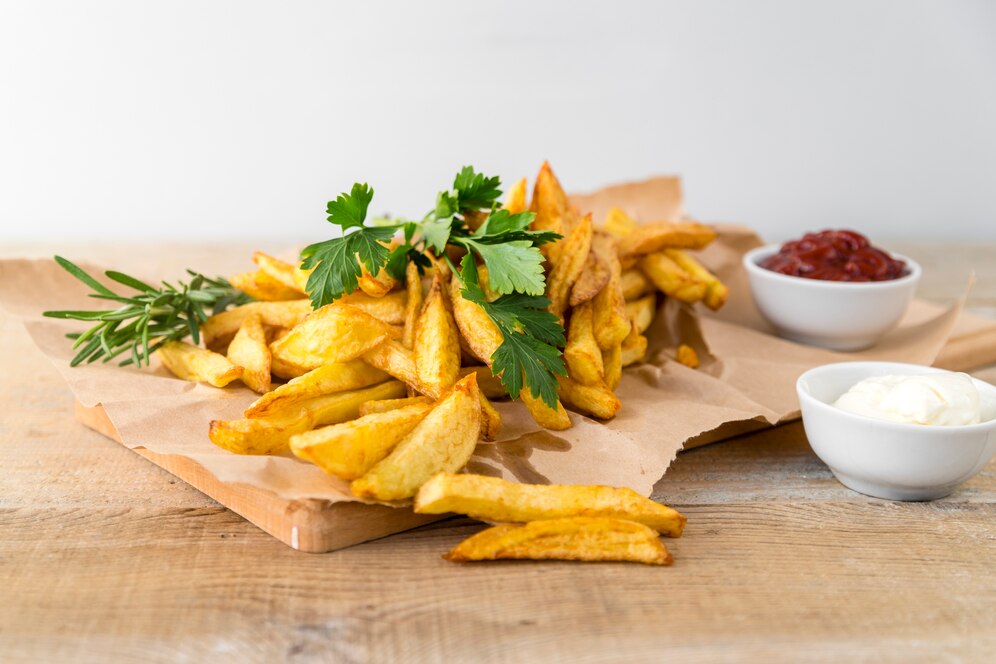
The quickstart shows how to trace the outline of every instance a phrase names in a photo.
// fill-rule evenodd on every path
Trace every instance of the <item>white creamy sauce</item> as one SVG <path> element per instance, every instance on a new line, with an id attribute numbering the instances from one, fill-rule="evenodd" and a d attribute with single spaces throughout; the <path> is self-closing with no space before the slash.
<path id="1" fill-rule="evenodd" d="M 838 399 L 833 405 L 843 410 L 868 417 L 921 425 L 948 426 L 975 424 L 983 421 L 983 407 L 979 392 L 970 377 L 962 373 L 941 373 L 912 376 L 890 375 L 870 378 L 860 381 Z"/>

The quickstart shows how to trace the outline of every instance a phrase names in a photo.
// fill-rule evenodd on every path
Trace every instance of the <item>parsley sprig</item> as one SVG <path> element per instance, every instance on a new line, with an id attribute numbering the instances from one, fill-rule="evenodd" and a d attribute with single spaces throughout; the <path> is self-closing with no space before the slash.
<path id="1" fill-rule="evenodd" d="M 366 184 L 355 183 L 350 191 L 327 203 L 328 222 L 341 227 L 342 236 L 307 246 L 302 252 L 302 268 L 313 270 L 306 287 L 314 309 L 355 290 L 364 267 L 373 275 L 383 269 L 399 280 L 403 279 L 409 259 L 424 268 L 430 264 L 424 253 L 430 252 L 449 261 L 446 250 L 453 246 L 466 250 L 461 270 L 450 264 L 454 276 L 462 281 L 464 297 L 481 305 L 505 338 L 492 357 L 492 372 L 499 377 L 512 399 L 517 397 L 523 387 L 552 407 L 557 404 L 556 374 L 566 374 L 560 349 L 564 344 L 564 331 L 557 318 L 546 310 L 544 260 L 538 246 L 561 237 L 554 232 L 528 230 L 535 216 L 531 211 L 513 214 L 498 208 L 501 180 L 478 173 L 466 165 L 455 177 L 452 188 L 438 194 L 434 208 L 420 221 L 364 223 L 374 190 Z M 489 287 L 500 296 L 488 303 L 477 280 L 475 254 L 489 270 Z M 467 224 L 467 216 L 488 211 L 484 221 L 473 231 Z M 388 244 L 399 235 L 393 247 Z"/>
<path id="2" fill-rule="evenodd" d="M 88 321 L 96 323 L 85 332 L 66 334 L 74 341 L 73 348 L 81 348 L 71 362 L 71 366 L 102 360 L 107 362 L 124 353 L 130 353 L 120 364 L 148 365 L 152 353 L 167 342 L 191 336 L 195 343 L 199 343 L 199 326 L 212 314 L 225 310 L 228 306 L 243 304 L 251 300 L 249 296 L 235 288 L 222 278 L 213 279 L 189 270 L 190 283 L 179 281 L 174 285 L 164 281 L 161 287 L 155 287 L 131 276 L 115 271 L 104 272 L 108 278 L 135 291 L 131 294 L 122 295 L 105 286 L 69 260 L 56 255 L 55 261 L 68 272 L 93 290 L 89 297 L 118 303 L 118 308 L 107 310 L 74 310 L 44 311 L 44 317 Z"/>

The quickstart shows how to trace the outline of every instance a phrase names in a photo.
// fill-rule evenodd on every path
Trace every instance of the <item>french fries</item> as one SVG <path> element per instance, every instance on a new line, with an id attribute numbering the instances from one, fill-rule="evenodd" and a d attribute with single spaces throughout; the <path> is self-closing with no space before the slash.
<path id="1" fill-rule="evenodd" d="M 441 391 L 454 385 L 459 377 L 461 358 L 460 354 L 459 333 L 452 314 L 444 298 L 441 281 L 437 273 L 433 281 L 421 312 L 416 322 L 414 341 L 414 361 L 420 382 Z"/>
<path id="2" fill-rule="evenodd" d="M 530 209 L 536 216 L 532 225 L 532 230 L 549 230 L 566 237 L 572 226 L 572 214 L 566 194 L 550 167 L 549 163 L 545 161 L 542 165 L 536 179 Z M 539 248 L 555 267 L 558 261 L 562 248 L 562 239 L 554 242 L 543 245 Z"/>
<path id="3" fill-rule="evenodd" d="M 340 392 L 355 390 L 386 381 L 390 378 L 388 374 L 359 360 L 354 360 L 347 362 L 326 364 L 314 369 L 263 395 L 249 406 L 244 413 L 245 417 L 252 418 L 264 417 L 287 409 L 301 402 L 317 397 Z"/>
<path id="4" fill-rule="evenodd" d="M 672 559 L 666 548 L 653 530 L 639 523 L 619 519 L 588 517 L 571 518 L 537 521 L 521 525 L 502 525 L 489 528 L 460 543 L 443 557 L 447 560 L 457 562 L 509 559 L 636 562 L 652 565 L 671 565 Z"/>
<path id="5" fill-rule="evenodd" d="M 613 391 L 614 387 L 610 383 L 601 381 L 591 385 L 585 385 L 568 377 L 558 376 L 557 380 L 559 385 L 558 393 L 562 401 L 573 410 L 592 417 L 605 420 L 613 418 L 623 406 Z"/>
<path id="6" fill-rule="evenodd" d="M 517 523 L 582 516 L 625 519 L 643 524 L 668 537 L 680 537 L 688 520 L 678 511 L 649 499 L 628 488 L 591 485 L 547 485 L 519 484 L 483 475 L 442 473 L 435 476 L 422 485 L 414 501 L 415 513 L 430 514 L 459 513 L 481 520 L 494 523 Z"/>
<path id="7" fill-rule="evenodd" d="M 594 251 L 590 251 L 588 255 L 580 275 L 571 288 L 569 303 L 570 307 L 576 307 L 593 299 L 606 285 L 610 278 L 609 266 Z"/>
<path id="8" fill-rule="evenodd" d="M 245 319 L 236 335 L 229 346 L 227 353 L 228 360 L 233 364 L 242 367 L 241 381 L 257 393 L 263 394 L 269 391 L 271 378 L 271 355 L 266 342 L 266 336 L 262 324 L 262 317 L 258 314 L 253 314 Z"/>
<path id="9" fill-rule="evenodd" d="M 570 375 L 575 377 L 581 383 L 587 385 L 594 385 L 602 383 L 605 377 L 602 353 L 597 343 L 594 335 L 592 306 L 590 301 L 574 308 L 571 316 L 564 356 Z"/>
<path id="10" fill-rule="evenodd" d="M 246 293 L 254 299 L 260 301 L 280 301 L 301 299 L 306 296 L 296 288 L 290 287 L 262 269 L 257 271 L 237 274 L 230 277 L 229 281 L 231 285 Z"/>
<path id="11" fill-rule="evenodd" d="M 169 341 L 159 348 L 156 353 L 163 365 L 178 378 L 193 382 L 204 382 L 216 387 L 223 387 L 242 376 L 243 371 L 242 367 L 235 365 L 223 355 L 206 350 L 183 341 Z"/>
<path id="12" fill-rule="evenodd" d="M 299 298 L 306 297 L 305 289 L 300 287 L 295 275 L 296 267 L 288 263 L 263 252 L 258 251 L 253 254 L 253 261 L 260 269 L 264 273 L 274 280 L 280 282 L 288 289 L 292 291 L 297 291 Z"/>
<path id="13" fill-rule="evenodd" d="M 368 295 L 375 298 L 384 297 L 398 285 L 398 281 L 383 269 L 379 270 L 375 276 L 371 274 L 364 266 L 358 281 L 359 288 Z"/>
<path id="14" fill-rule="evenodd" d="M 364 475 L 377 463 L 387 456 L 404 437 L 408 435 L 432 408 L 431 404 L 416 403 L 402 407 L 382 412 L 362 415 L 356 419 L 318 428 L 291 436 L 289 443 L 292 453 L 299 458 L 312 462 L 325 472 L 345 480 L 354 480 Z"/>
<path id="15" fill-rule="evenodd" d="M 526 211 L 527 207 L 526 203 L 527 185 L 527 178 L 520 178 L 509 190 L 506 195 L 506 199 L 503 208 L 513 214 L 517 214 Z"/>
<path id="16" fill-rule="evenodd" d="M 650 254 L 666 248 L 702 249 L 716 238 L 716 232 L 708 226 L 694 222 L 672 222 L 664 221 L 640 225 L 624 236 L 620 241 L 619 253 L 621 258 Z"/>
<path id="17" fill-rule="evenodd" d="M 647 254 L 639 263 L 640 267 L 657 288 L 669 296 L 686 303 L 694 303 L 702 299 L 706 293 L 708 285 L 685 270 L 669 256 L 663 252 Z"/>
<path id="18" fill-rule="evenodd" d="M 717 310 L 726 302 L 729 294 L 729 288 L 711 273 L 686 251 L 679 249 L 665 249 L 664 253 L 691 276 L 707 286 L 702 300 L 710 309 Z"/>
<path id="19" fill-rule="evenodd" d="M 693 369 L 700 367 L 700 361 L 696 352 L 692 347 L 685 344 L 682 344 L 678 346 L 676 353 L 676 360 L 681 364 Z"/>
<path id="20" fill-rule="evenodd" d="M 213 350 L 224 350 L 238 331 L 246 317 L 259 313 L 263 325 L 274 328 L 291 328 L 312 313 L 311 303 L 306 299 L 272 302 L 252 302 L 211 316 L 199 329 L 207 348 Z"/>
<path id="21" fill-rule="evenodd" d="M 358 390 L 329 394 L 301 401 L 278 413 L 262 417 L 233 420 L 215 420 L 210 423 L 209 436 L 212 442 L 229 451 L 241 454 L 271 454 L 285 449 L 291 436 L 307 431 L 316 427 L 355 419 L 359 414 L 360 405 L 371 400 L 398 398 L 405 394 L 405 385 L 393 380 Z"/>
<path id="22" fill-rule="evenodd" d="M 407 397 L 395 399 L 390 399 L 374 400 L 368 401 L 360 406 L 359 413 L 360 417 L 371 414 L 388 412 L 397 409 L 418 404 L 425 404 L 430 405 L 434 403 L 434 400 L 426 396 L 418 396 L 414 397 Z"/>
<path id="23" fill-rule="evenodd" d="M 453 472 L 463 467 L 470 458 L 478 441 L 480 433 L 481 410 L 475 374 L 471 374 L 460 380 L 391 452 L 361 477 L 352 482 L 351 489 L 356 496 L 383 501 L 402 500 L 414 496 L 419 487 L 439 472 Z"/>
<path id="24" fill-rule="evenodd" d="M 622 291 L 621 276 L 622 272 L 620 262 L 616 254 L 616 245 L 614 240 L 606 234 L 598 233 L 593 237 L 592 248 L 609 267 L 610 277 L 606 285 L 596 296 L 593 301 L 593 326 L 599 347 L 604 350 L 610 349 L 618 345 L 629 334 L 630 326 L 625 306 L 625 298 Z"/>
<path id="25" fill-rule="evenodd" d="M 423 305 L 422 279 L 418 267 L 414 262 L 410 261 L 406 268 L 406 285 L 407 299 L 404 312 L 402 343 L 406 348 L 412 348 L 415 340 L 415 327 Z"/>
<path id="26" fill-rule="evenodd" d="M 568 304 L 572 288 L 584 269 L 591 247 L 593 227 L 590 214 L 584 217 L 570 232 L 568 236 L 561 241 L 562 245 L 560 259 L 554 264 L 547 281 L 547 296 L 550 300 L 549 311 L 562 320 Z"/>
<path id="27" fill-rule="evenodd" d="M 651 324 L 656 313 L 656 297 L 653 293 L 638 299 L 625 302 L 627 314 L 632 322 L 633 327 L 637 333 L 642 333 L 647 330 Z"/>
<path id="28" fill-rule="evenodd" d="M 315 311 L 278 341 L 272 344 L 271 351 L 274 357 L 308 368 L 315 368 L 324 364 L 349 361 L 357 358 L 386 340 L 400 336 L 396 329 L 358 308 L 337 302 L 325 306 Z"/>

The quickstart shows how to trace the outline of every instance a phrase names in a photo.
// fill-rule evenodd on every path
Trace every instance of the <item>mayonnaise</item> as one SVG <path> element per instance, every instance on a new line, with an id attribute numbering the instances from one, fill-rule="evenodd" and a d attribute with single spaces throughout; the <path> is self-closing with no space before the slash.
<path id="1" fill-rule="evenodd" d="M 869 417 L 913 424 L 944 426 L 975 424 L 982 421 L 982 409 L 979 392 L 970 377 L 962 373 L 938 373 L 921 375 L 891 375 L 867 378 L 859 382 L 838 398 L 834 405 L 842 410 Z"/>

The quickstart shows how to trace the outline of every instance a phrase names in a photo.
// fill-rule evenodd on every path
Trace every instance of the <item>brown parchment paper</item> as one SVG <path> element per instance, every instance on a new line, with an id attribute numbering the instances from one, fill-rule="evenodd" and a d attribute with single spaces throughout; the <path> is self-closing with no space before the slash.
<path id="1" fill-rule="evenodd" d="M 541 431 L 519 403 L 497 403 L 504 422 L 500 441 L 480 444 L 468 468 L 473 471 L 526 482 L 595 483 L 628 486 L 647 496 L 683 445 L 706 442 L 728 433 L 775 424 L 799 416 L 794 381 L 803 371 L 820 364 L 856 358 L 874 358 L 930 364 L 943 346 L 959 314 L 960 304 L 939 312 L 914 307 L 903 324 L 872 350 L 854 354 L 840 354 L 799 345 L 775 337 L 754 308 L 740 262 L 743 252 L 761 243 L 757 235 L 742 226 L 719 225 L 719 238 L 701 257 L 732 288 L 730 303 L 718 314 L 704 313 L 668 301 L 648 333 L 651 342 L 647 363 L 626 370 L 618 392 L 624 407 L 615 419 L 605 424 L 572 413 L 573 428 L 563 432 Z M 207 437 L 209 420 L 237 418 L 256 395 L 237 384 L 221 390 L 176 379 L 156 363 L 143 370 L 100 364 L 69 368 L 73 352 L 64 333 L 85 328 L 82 323 L 42 318 L 43 310 L 94 308 L 96 301 L 86 296 L 86 288 L 49 260 L 0 260 L 0 305 L 22 322 L 39 348 L 59 369 L 76 398 L 86 406 L 102 404 L 126 446 L 191 458 L 224 482 L 245 483 L 271 491 L 287 499 L 353 500 L 346 484 L 291 456 L 241 456 L 216 448 Z M 675 178 L 656 178 L 643 182 L 610 187 L 591 195 L 572 197 L 573 204 L 601 219 L 610 205 L 620 206 L 644 222 L 682 216 L 680 181 Z M 695 371 L 668 359 L 679 342 L 690 343 L 698 350 L 704 365 Z M 172 279 L 177 275 L 137 275 Z"/>

